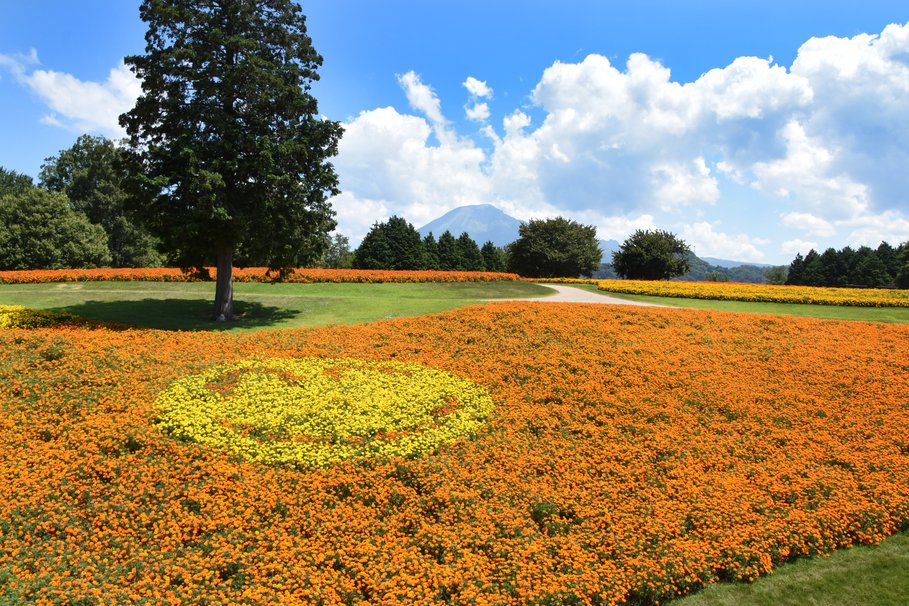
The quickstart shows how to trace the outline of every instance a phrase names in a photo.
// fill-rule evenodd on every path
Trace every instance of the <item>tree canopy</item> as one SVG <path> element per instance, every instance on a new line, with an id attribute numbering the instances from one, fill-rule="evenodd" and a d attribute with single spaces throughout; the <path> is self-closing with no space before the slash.
<path id="1" fill-rule="evenodd" d="M 691 251 L 688 245 L 674 234 L 663 230 L 637 230 L 623 242 L 619 250 L 612 253 L 612 267 L 619 276 L 630 279 L 653 280 L 669 279 L 686 273 L 690 266 L 689 256 Z"/>
<path id="2" fill-rule="evenodd" d="M 519 226 L 519 238 L 508 246 L 509 270 L 523 276 L 544 278 L 589 276 L 599 268 L 602 256 L 594 226 L 580 224 L 562 217 L 550 219 L 533 220 Z"/>
<path id="3" fill-rule="evenodd" d="M 803 257 L 799 252 L 790 265 L 786 283 L 793 285 L 824 286 L 832 287 L 843 286 L 866 287 L 891 287 L 897 284 L 897 279 L 901 269 L 900 255 L 909 248 L 909 243 L 905 243 L 896 248 L 883 241 L 876 250 L 863 245 L 856 250 L 848 246 L 841 249 L 828 248 L 822 254 L 812 249 Z"/>
<path id="4" fill-rule="evenodd" d="M 9 194 L 18 194 L 23 193 L 31 189 L 34 185 L 30 176 L 0 167 L 0 197 Z"/>
<path id="5" fill-rule="evenodd" d="M 484 253 L 468 233 L 464 231 L 457 239 L 446 229 L 437 242 L 431 232 L 421 239 L 414 226 L 401 217 L 393 216 L 388 221 L 374 224 L 354 253 L 353 267 L 361 269 L 432 270 L 455 271 L 493 271 L 486 267 Z"/>
<path id="6" fill-rule="evenodd" d="M 423 269 L 424 263 L 424 252 L 422 240 L 415 227 L 401 217 L 392 216 L 388 221 L 374 224 L 354 253 L 354 267 L 360 269 L 382 269 L 405 270 Z"/>
<path id="7" fill-rule="evenodd" d="M 322 257 L 335 224 L 328 198 L 339 193 L 337 175 L 328 159 L 336 154 L 342 129 L 339 123 L 320 118 L 316 100 L 310 91 L 323 60 L 313 47 L 300 6 L 291 0 L 223 0 L 219 2 L 186 2 L 182 0 L 143 0 L 139 16 L 148 24 L 145 53 L 124 59 L 142 83 L 142 92 L 133 109 L 119 117 L 129 136 L 129 156 L 138 206 L 147 224 L 176 262 L 188 267 L 217 261 L 218 275 L 214 315 L 225 320 L 233 317 L 232 265 L 235 253 L 246 262 L 284 268 L 306 264 Z"/>
<path id="8" fill-rule="evenodd" d="M 90 223 L 84 214 L 71 208 L 66 196 L 35 187 L 0 196 L 0 270 L 56 269 L 106 266 L 110 264 L 110 256 L 107 246 L 107 236 L 101 227 Z"/>
<path id="9" fill-rule="evenodd" d="M 128 194 L 124 187 L 126 179 L 123 164 L 123 151 L 107 138 L 81 135 L 71 148 L 61 151 L 57 156 L 46 158 L 39 175 L 39 185 L 48 190 L 65 194 L 73 208 L 84 213 L 93 224 L 101 226 L 107 235 L 112 265 L 116 267 L 144 267 L 159 266 L 164 263 L 164 257 L 156 250 L 157 242 L 144 228 L 139 226 L 127 208 Z"/>

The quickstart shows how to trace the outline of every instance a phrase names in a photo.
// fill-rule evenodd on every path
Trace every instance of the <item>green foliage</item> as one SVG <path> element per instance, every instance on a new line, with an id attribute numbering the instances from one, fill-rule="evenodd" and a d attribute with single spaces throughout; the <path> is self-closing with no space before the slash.
<path id="1" fill-rule="evenodd" d="M 519 238 L 508 246 L 509 262 L 509 270 L 518 273 L 523 276 L 544 278 L 589 276 L 599 268 L 602 256 L 594 226 L 580 224 L 562 217 L 552 219 L 532 220 L 519 227 Z"/>
<path id="2" fill-rule="evenodd" d="M 705 281 L 720 282 L 728 282 L 729 280 L 728 276 L 719 272 L 712 271 L 714 272 L 708 272 L 705 276 Z"/>
<path id="3" fill-rule="evenodd" d="M 355 252 L 353 266 L 359 269 L 378 269 L 411 270 L 423 269 L 425 262 L 425 258 L 422 240 L 416 229 L 402 217 L 392 216 L 386 223 L 375 223 Z"/>
<path id="4" fill-rule="evenodd" d="M 0 167 L 0 197 L 9 194 L 21 194 L 34 187 L 32 179 L 30 176 Z"/>
<path id="5" fill-rule="evenodd" d="M 492 241 L 487 241 L 480 250 L 482 254 L 486 271 L 495 272 L 507 272 L 507 257 L 504 249 L 495 246 Z"/>
<path id="6" fill-rule="evenodd" d="M 439 269 L 445 271 L 456 271 L 463 270 L 464 266 L 464 260 L 456 238 L 447 230 L 440 236 L 438 243 L 438 249 Z"/>
<path id="7" fill-rule="evenodd" d="M 84 213 L 93 224 L 100 225 L 107 233 L 112 265 L 116 267 L 157 267 L 164 264 L 164 258 L 157 250 L 157 240 L 136 223 L 135 219 L 127 210 L 127 193 L 124 187 L 126 177 L 122 167 L 123 152 L 113 142 L 102 137 L 81 135 L 70 149 L 61 151 L 58 156 L 46 158 L 39 175 L 39 184 L 48 190 L 65 194 L 73 208 Z"/>
<path id="8" fill-rule="evenodd" d="M 65 196 L 34 187 L 23 192 L 0 197 L 0 270 L 77 268 L 107 266 L 110 262 L 106 233 L 100 226 L 92 225 L 84 214 L 72 209 Z"/>
<path id="9" fill-rule="evenodd" d="M 909 289 L 909 242 L 902 244 L 897 257 L 898 261 L 897 265 L 898 269 L 895 279 L 895 287 L 902 289 Z"/>
<path id="10" fill-rule="evenodd" d="M 463 232 L 456 241 L 463 260 L 463 267 L 465 271 L 486 271 L 484 259 L 476 242 L 471 238 L 467 232 Z"/>
<path id="11" fill-rule="evenodd" d="M 786 283 L 787 275 L 786 267 L 782 266 L 774 266 L 764 270 L 764 275 L 766 282 L 770 284 L 781 285 Z"/>
<path id="12" fill-rule="evenodd" d="M 349 243 L 349 238 L 337 232 L 331 239 L 328 249 L 324 254 L 320 265 L 324 267 L 336 269 L 348 269 L 353 267 L 354 253 L 350 250 Z"/>
<path id="13" fill-rule="evenodd" d="M 786 284 L 816 286 L 844 286 L 878 288 L 899 287 L 900 255 L 906 244 L 896 249 L 883 241 L 876 250 L 866 246 L 855 249 L 847 246 L 839 250 L 830 247 L 820 254 L 812 248 L 805 256 L 797 254 L 789 267 Z"/>
<path id="14" fill-rule="evenodd" d="M 437 242 L 431 233 L 421 240 L 419 234 L 413 226 L 402 218 L 394 216 L 384 223 L 375 223 L 355 252 L 354 259 L 354 267 L 362 269 L 436 270 L 455 271 L 486 271 L 484 256 L 477 244 L 466 232 L 456 239 L 449 231 L 444 232 Z"/>
<path id="15" fill-rule="evenodd" d="M 617 274 L 628 279 L 659 280 L 684 275 L 689 269 L 690 265 L 689 256 L 691 252 L 687 244 L 672 233 L 660 230 L 637 230 L 624 242 L 619 250 L 613 253 L 612 265 Z"/>
<path id="16" fill-rule="evenodd" d="M 328 198 L 338 193 L 338 179 L 328 159 L 337 153 L 341 124 L 320 118 L 316 99 L 309 93 L 323 59 L 314 49 L 298 4 L 290 0 L 234 0 L 230 2 L 191 3 L 180 0 L 144 0 L 139 13 L 148 26 L 145 54 L 124 59 L 142 83 L 143 92 L 133 109 L 119 118 L 129 136 L 128 161 L 137 208 L 177 264 L 196 267 L 218 259 L 219 274 L 215 314 L 231 318 L 230 268 L 234 251 L 246 262 L 277 268 L 304 266 L 319 259 L 329 245 L 328 233 L 336 226 Z"/>
<path id="17" fill-rule="evenodd" d="M 430 232 L 423 238 L 424 262 L 424 268 L 428 270 L 439 270 L 440 266 L 439 255 L 439 247 L 432 233 Z"/>

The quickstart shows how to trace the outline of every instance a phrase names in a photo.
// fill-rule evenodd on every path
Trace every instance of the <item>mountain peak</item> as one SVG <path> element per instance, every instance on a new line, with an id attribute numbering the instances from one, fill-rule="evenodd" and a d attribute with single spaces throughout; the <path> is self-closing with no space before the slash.
<path id="1" fill-rule="evenodd" d="M 496 246 L 505 246 L 518 238 L 518 230 L 522 222 L 490 204 L 479 204 L 458 207 L 418 229 L 419 233 L 424 236 L 431 232 L 436 238 L 447 230 L 457 237 L 463 232 L 467 232 L 474 241 L 479 245 L 491 240 Z"/>

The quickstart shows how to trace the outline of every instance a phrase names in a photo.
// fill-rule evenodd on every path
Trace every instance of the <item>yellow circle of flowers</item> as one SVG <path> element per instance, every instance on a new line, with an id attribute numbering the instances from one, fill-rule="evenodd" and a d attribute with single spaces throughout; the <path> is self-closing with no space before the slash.
<path id="1" fill-rule="evenodd" d="M 483 424 L 494 404 L 486 391 L 475 384 L 442 371 L 410 363 L 305 357 L 250 360 L 224 365 L 176 381 L 156 398 L 159 426 L 173 436 L 224 449 L 239 456 L 264 463 L 287 464 L 303 467 L 323 466 L 346 459 L 425 453 L 474 432 Z"/>

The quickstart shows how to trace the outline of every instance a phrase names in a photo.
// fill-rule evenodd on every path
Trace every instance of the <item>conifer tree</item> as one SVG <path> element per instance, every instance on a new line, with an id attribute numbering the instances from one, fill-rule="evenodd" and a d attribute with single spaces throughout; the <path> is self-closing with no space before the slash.
<path id="1" fill-rule="evenodd" d="M 320 117 L 316 100 L 309 91 L 323 60 L 313 47 L 300 6 L 291 0 L 143 0 L 139 16 L 148 24 L 145 53 L 124 59 L 142 83 L 142 92 L 133 109 L 119 117 L 129 136 L 129 158 L 144 220 L 177 262 L 186 267 L 198 267 L 216 260 L 217 276 L 214 316 L 219 319 L 233 318 L 232 263 L 237 252 L 249 263 L 283 269 L 319 260 L 330 242 L 327 234 L 336 226 L 328 198 L 338 193 L 336 174 L 328 159 L 336 154 L 342 130 L 340 124 Z"/>

